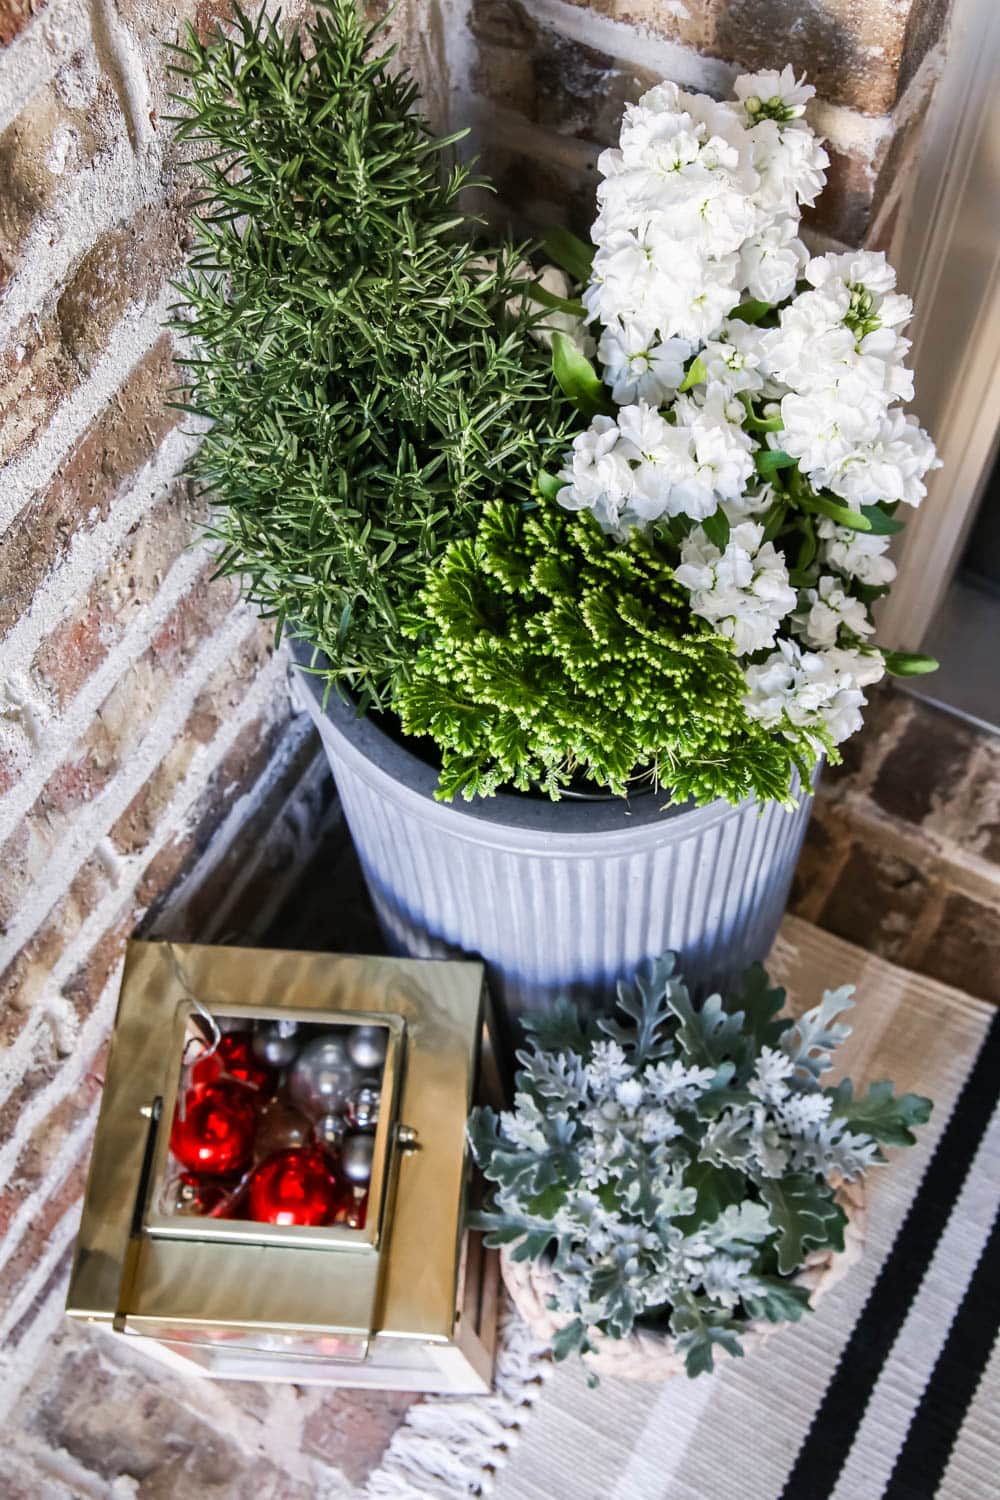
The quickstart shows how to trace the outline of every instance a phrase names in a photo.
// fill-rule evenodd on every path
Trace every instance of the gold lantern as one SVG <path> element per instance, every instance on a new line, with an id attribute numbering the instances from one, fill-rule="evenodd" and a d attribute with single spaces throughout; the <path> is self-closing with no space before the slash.
<path id="1" fill-rule="evenodd" d="M 502 1091 L 482 965 L 141 942 L 129 944 L 67 1305 L 69 1314 L 136 1340 L 162 1360 L 214 1376 L 460 1393 L 486 1393 L 491 1383 L 498 1283 L 496 1256 L 463 1226 L 472 1170 L 464 1129 L 473 1102 L 500 1102 Z M 377 1037 L 380 1073 L 365 1082 L 378 1101 L 361 1145 L 370 1171 L 360 1209 L 307 1223 L 254 1212 L 254 1164 L 217 1192 L 222 1209 L 184 1201 L 193 1177 L 178 1174 L 175 1152 L 191 1103 L 245 1086 L 228 1080 L 220 1042 L 231 1032 L 252 1038 L 266 1029 L 336 1053 L 344 1037 Z M 189 1050 L 200 1036 L 201 1071 L 210 1081 L 190 1087 Z M 328 1159 L 346 1161 L 346 1145 Z"/>

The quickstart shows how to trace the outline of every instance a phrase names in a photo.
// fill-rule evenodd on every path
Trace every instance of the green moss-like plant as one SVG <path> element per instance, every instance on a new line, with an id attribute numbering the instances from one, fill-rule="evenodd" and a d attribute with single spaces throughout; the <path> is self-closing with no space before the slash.
<path id="1" fill-rule="evenodd" d="M 520 251 L 509 245 L 485 263 L 475 242 L 479 227 L 458 205 L 467 172 L 442 166 L 447 140 L 434 140 L 416 110 L 417 86 L 388 70 L 389 53 L 374 55 L 376 31 L 363 28 L 352 0 L 327 0 L 303 36 L 234 8 L 234 27 L 204 45 L 191 30 L 175 69 L 188 81 L 178 139 L 195 147 L 207 191 L 194 225 L 197 243 L 176 325 L 195 342 L 187 366 L 186 408 L 211 425 L 192 467 L 195 479 L 218 508 L 212 532 L 222 541 L 220 572 L 240 576 L 262 613 L 320 647 L 332 664 L 331 677 L 364 705 L 382 707 L 409 669 L 412 649 L 401 635 L 398 615 L 450 538 L 471 533 L 487 499 L 526 500 L 551 442 L 565 443 L 562 397 L 551 381 L 548 352 L 529 337 L 531 317 L 505 311 L 518 289 Z"/>
<path id="2" fill-rule="evenodd" d="M 650 777 L 675 800 L 705 803 L 717 798 L 789 801 L 793 770 L 805 780 L 817 757 L 817 746 L 803 733 L 780 738 L 751 721 L 742 710 L 743 676 L 730 644 L 691 612 L 687 593 L 672 578 L 677 549 L 669 540 L 633 531 L 624 543 L 603 534 L 593 517 L 544 501 L 533 511 L 499 501 L 487 506 L 475 537 L 453 542 L 429 577 L 406 627 L 420 644 L 413 675 L 399 690 L 394 703 L 406 734 L 431 736 L 443 754 L 439 797 L 491 795 L 501 786 L 544 788 L 553 798 L 577 776 L 621 795 L 636 776 Z"/>

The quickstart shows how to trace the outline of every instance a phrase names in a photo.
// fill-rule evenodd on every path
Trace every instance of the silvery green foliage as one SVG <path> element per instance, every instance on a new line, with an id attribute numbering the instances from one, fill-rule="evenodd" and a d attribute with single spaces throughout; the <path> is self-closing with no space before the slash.
<path id="1" fill-rule="evenodd" d="M 780 1014 L 785 992 L 771 987 L 759 964 L 746 973 L 740 994 L 694 1003 L 669 953 L 619 989 L 618 1016 L 586 1029 L 568 1003 L 533 1024 L 530 1049 L 520 1052 L 514 1108 L 498 1115 L 488 1107 L 473 1111 L 468 1130 L 474 1153 L 493 1188 L 491 1208 L 474 1217 L 492 1245 L 510 1245 L 514 1259 L 547 1259 L 554 1272 L 553 1310 L 566 1316 L 552 1347 L 557 1358 L 590 1348 L 593 1331 L 624 1338 L 637 1323 L 671 1331 L 692 1376 L 712 1369 L 717 1347 L 739 1356 L 741 1332 L 750 1320 L 797 1320 L 809 1305 L 807 1292 L 791 1279 L 812 1250 L 843 1248 L 844 1213 L 835 1200 L 831 1176 L 852 1180 L 884 1159 L 880 1146 L 913 1144 L 912 1126 L 928 1120 L 931 1102 L 878 1082 L 856 1100 L 850 1082 L 824 1087 L 834 1051 L 851 1031 L 841 1018 L 853 1004 L 851 986 L 827 992 L 818 1006 L 796 1019 Z"/>

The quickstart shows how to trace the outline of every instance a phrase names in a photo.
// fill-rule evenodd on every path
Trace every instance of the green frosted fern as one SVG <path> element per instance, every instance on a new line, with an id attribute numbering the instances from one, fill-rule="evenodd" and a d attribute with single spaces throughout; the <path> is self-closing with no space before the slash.
<path id="1" fill-rule="evenodd" d="M 404 623 L 419 645 L 414 674 L 398 691 L 394 703 L 406 734 L 431 736 L 443 756 L 439 797 L 490 795 L 502 786 L 541 787 L 554 798 L 576 778 L 623 795 L 636 778 L 651 779 L 674 800 L 788 800 L 794 770 L 804 779 L 815 762 L 816 749 L 806 736 L 779 738 L 748 719 L 741 706 L 744 679 L 729 642 L 692 614 L 686 592 L 673 580 L 674 543 L 633 531 L 624 544 L 604 535 L 590 514 L 568 512 L 548 501 L 528 511 L 515 504 L 496 502 L 487 506 L 476 535 L 453 543 L 430 573 L 416 607 Z"/>

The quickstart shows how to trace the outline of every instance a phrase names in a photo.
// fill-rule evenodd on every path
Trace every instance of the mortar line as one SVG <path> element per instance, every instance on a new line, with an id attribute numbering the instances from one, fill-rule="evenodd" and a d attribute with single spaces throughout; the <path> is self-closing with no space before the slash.
<path id="1" fill-rule="evenodd" d="M 133 899 L 140 876 L 166 844 L 183 831 L 183 819 L 242 730 L 273 697 L 274 679 L 282 677 L 269 666 L 260 673 L 239 707 L 225 722 L 224 728 L 203 751 L 214 750 L 212 758 L 198 756 L 163 812 L 156 834 L 145 849 L 122 859 L 121 873 L 130 877 L 128 883 L 114 887 L 98 902 L 52 968 L 48 978 L 47 991 L 43 989 L 26 1026 L 0 1062 L 0 1104 L 8 1097 L 23 1075 L 17 1065 L 20 1054 L 30 1049 L 54 997 L 58 1006 L 67 1007 L 60 990 Z M 106 985 L 97 1003 L 81 1024 L 74 1012 L 69 1021 L 74 1033 L 65 1040 L 73 1047 L 71 1057 L 54 1078 L 28 1101 L 7 1141 L 0 1148 L 0 1184 L 6 1181 L 36 1123 L 45 1117 L 74 1086 L 90 1065 L 109 1027 L 116 990 Z"/>
<path id="2" fill-rule="evenodd" d="M 164 287 L 150 305 L 136 304 L 126 311 L 110 335 L 107 350 L 95 366 L 91 377 L 60 404 L 44 432 L 25 455 L 10 462 L 2 469 L 3 487 L 0 497 L 0 537 L 6 532 L 28 504 L 51 483 L 64 459 L 164 332 L 163 323 L 168 308 L 168 291 Z"/>
<path id="3" fill-rule="evenodd" d="M 127 757 L 126 765 L 100 794 L 82 807 L 58 846 L 52 851 L 36 881 L 34 900 L 29 895 L 0 940 L 0 973 L 11 963 L 67 892 L 75 876 L 98 842 L 103 839 L 162 759 L 181 730 L 198 695 L 213 672 L 221 666 L 251 632 L 256 619 L 248 607 L 238 607 L 217 632 L 202 643 L 186 671 L 177 680 L 149 728 Z M 54 872 L 58 878 L 50 884 L 45 878 Z"/>

